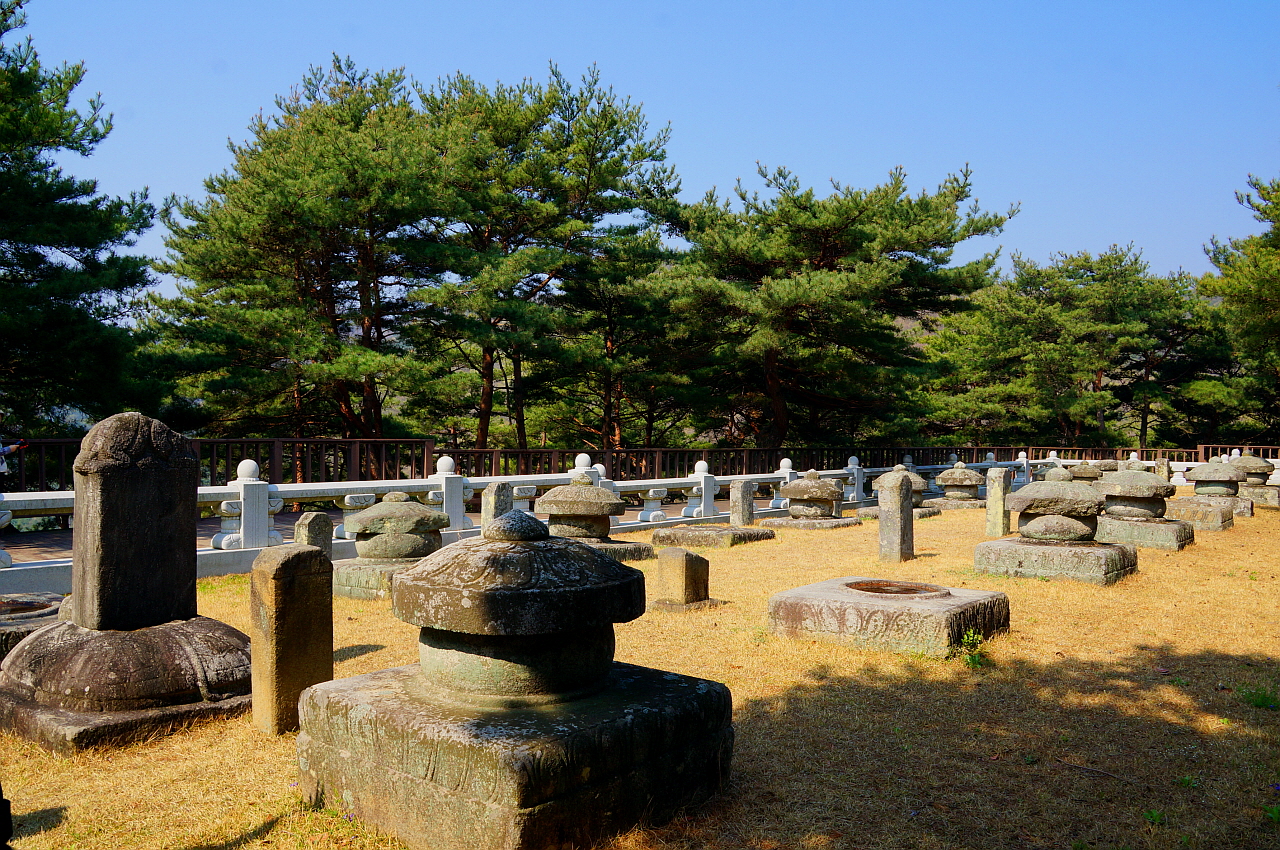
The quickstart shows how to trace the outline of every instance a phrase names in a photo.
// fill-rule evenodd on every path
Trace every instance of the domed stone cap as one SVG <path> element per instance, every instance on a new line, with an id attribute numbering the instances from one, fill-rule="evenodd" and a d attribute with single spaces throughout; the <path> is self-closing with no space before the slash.
<path id="1" fill-rule="evenodd" d="M 358 534 L 378 534 L 397 533 L 419 535 L 447 527 L 451 523 L 448 515 L 412 501 L 383 501 L 346 518 L 343 523 L 347 531 Z"/>
<path id="2" fill-rule="evenodd" d="M 1184 477 L 1189 481 L 1229 481 L 1240 482 L 1246 480 L 1246 474 L 1235 466 L 1222 463 L 1218 458 L 1207 463 L 1201 464 L 1187 471 Z"/>
<path id="3" fill-rule="evenodd" d="M 1119 461 L 1112 459 L 1104 459 L 1091 462 L 1093 465 L 1102 472 L 1113 472 L 1119 470 Z"/>
<path id="4" fill-rule="evenodd" d="M 585 473 L 574 473 L 569 484 L 555 487 L 536 500 L 534 508 L 537 512 L 551 515 L 574 516 L 619 516 L 625 514 L 625 502 L 613 492 L 592 483 L 591 478 Z"/>
<path id="5" fill-rule="evenodd" d="M 478 635 L 536 635 L 597 627 L 632 620 L 645 613 L 644 573 L 626 566 L 593 547 L 564 538 L 550 536 L 544 523 L 517 510 L 491 521 L 480 536 L 452 543 L 393 577 L 392 610 L 399 619 L 417 626 Z"/>
<path id="6" fill-rule="evenodd" d="M 1104 506 L 1104 497 L 1098 490 L 1089 485 L 1071 480 L 1071 473 L 1064 469 L 1055 467 L 1047 471 L 1043 481 L 1029 483 L 1007 497 L 1006 506 L 1012 511 L 1042 515 L 1048 514 L 1085 517 L 1098 515 Z"/>
<path id="7" fill-rule="evenodd" d="M 911 482 L 911 488 L 914 493 L 922 493 L 928 489 L 928 483 L 925 478 L 910 470 L 903 464 L 896 464 L 890 472 L 882 474 L 873 480 L 871 486 L 872 490 L 880 490 L 880 481 L 888 475 L 899 473 L 905 473 Z"/>
<path id="8" fill-rule="evenodd" d="M 0 675 L 0 687 L 12 695 L 47 706 L 80 712 L 126 711 L 215 700 L 250 693 L 250 657 L 248 636 L 226 624 L 202 616 L 129 631 L 98 631 L 80 627 L 69 621 L 59 621 L 32 633 L 6 656 Z"/>
<path id="9" fill-rule="evenodd" d="M 985 483 L 984 477 L 975 471 L 970 469 L 962 462 L 956 462 L 952 468 L 944 471 L 937 476 L 937 482 L 944 486 L 976 486 Z"/>
<path id="10" fill-rule="evenodd" d="M 1152 472 L 1131 470 L 1120 470 L 1094 486 L 1096 490 L 1106 496 L 1115 496 L 1137 498 L 1167 498 L 1176 494 L 1176 486 Z"/>
<path id="11" fill-rule="evenodd" d="M 1276 469 L 1273 464 L 1252 454 L 1251 450 L 1245 450 L 1240 456 L 1233 458 L 1229 461 L 1230 465 L 1248 475 L 1261 476 L 1268 476 Z"/>
<path id="12" fill-rule="evenodd" d="M 73 471 L 83 474 L 101 474 L 133 468 L 154 469 L 195 469 L 198 465 L 198 460 L 189 441 L 164 423 L 135 412 L 112 415 L 93 426 L 82 440 L 81 449 L 74 461 Z"/>
<path id="13" fill-rule="evenodd" d="M 783 485 L 779 489 L 780 496 L 784 498 L 802 501 L 837 501 L 843 499 L 843 488 L 834 481 L 821 478 L 816 470 L 811 469 L 802 477 Z"/>
<path id="14" fill-rule="evenodd" d="M 1083 463 L 1068 468 L 1073 480 L 1093 481 L 1101 479 L 1102 474 L 1102 470 L 1091 464 Z"/>

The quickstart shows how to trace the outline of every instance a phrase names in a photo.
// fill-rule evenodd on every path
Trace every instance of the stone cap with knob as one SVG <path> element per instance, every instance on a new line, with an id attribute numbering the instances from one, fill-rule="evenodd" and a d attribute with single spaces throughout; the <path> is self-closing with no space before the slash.
<path id="1" fill-rule="evenodd" d="M 1103 496 L 1111 496 L 1135 498 L 1167 498 L 1176 494 L 1176 487 L 1155 473 L 1130 469 L 1125 469 L 1114 473 L 1094 486 Z"/>
<path id="2" fill-rule="evenodd" d="M 413 501 L 383 501 L 348 517 L 344 521 L 344 527 L 349 532 L 359 534 L 375 534 L 398 533 L 418 535 L 446 528 L 450 523 L 450 518 L 446 513 L 432 509 Z"/>
<path id="3" fill-rule="evenodd" d="M 555 516 L 619 516 L 625 514 L 625 502 L 613 492 L 594 484 L 590 476 L 582 471 L 576 471 L 571 477 L 571 483 L 554 487 L 536 500 L 534 508 L 537 512 Z"/>
<path id="4" fill-rule="evenodd" d="M 73 470 L 81 474 L 99 474 L 138 469 L 192 469 L 198 467 L 199 462 L 188 439 L 161 422 L 136 412 L 128 412 L 113 415 L 95 424 L 82 440 L 81 449 L 74 461 Z"/>
<path id="5" fill-rule="evenodd" d="M 1102 475 L 1102 470 L 1095 466 L 1086 462 L 1068 468 L 1074 480 L 1094 481 L 1100 479 Z"/>
<path id="6" fill-rule="evenodd" d="M 479 537 L 462 540 L 440 550 L 393 576 L 392 612 L 403 621 L 422 627 L 479 635 L 539 635 L 597 627 L 636 619 L 645 612 L 644 575 L 594 548 L 568 539 L 550 536 L 546 525 L 522 511 L 512 511 L 488 523 Z"/>
<path id="7" fill-rule="evenodd" d="M 802 501 L 840 501 L 843 497 L 843 488 L 833 480 L 823 479 L 816 470 L 810 469 L 802 477 L 781 486 L 778 491 L 780 496 L 784 498 Z"/>
<path id="8" fill-rule="evenodd" d="M 1065 469 L 1056 467 L 1048 470 L 1043 481 L 1029 483 L 1007 497 L 1006 506 L 1008 510 L 1039 515 L 1096 516 L 1103 510 L 1104 497 L 1097 489 L 1081 482 L 1072 481 L 1072 473 Z"/>
<path id="9" fill-rule="evenodd" d="M 1215 458 L 1208 462 L 1194 467 L 1185 473 L 1185 478 L 1189 481 L 1228 481 L 1240 482 L 1246 480 L 1246 473 L 1232 464 L 1224 463 L 1219 459 Z"/>
<path id="10" fill-rule="evenodd" d="M 936 476 L 936 481 L 943 486 L 976 486 L 985 483 L 983 476 L 975 471 L 968 469 L 965 463 L 957 461 L 952 468 L 945 470 Z"/>
<path id="11" fill-rule="evenodd" d="M 1274 464 L 1253 454 L 1251 450 L 1245 449 L 1240 456 L 1232 458 L 1228 463 L 1233 467 L 1243 472 L 1247 475 L 1262 476 L 1269 476 L 1275 469 Z"/>

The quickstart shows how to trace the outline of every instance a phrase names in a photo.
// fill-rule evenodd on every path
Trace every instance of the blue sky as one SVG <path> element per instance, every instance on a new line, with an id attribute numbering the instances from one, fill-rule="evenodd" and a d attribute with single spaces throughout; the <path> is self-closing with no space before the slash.
<path id="1" fill-rule="evenodd" d="M 147 185 L 156 202 L 170 194 L 201 195 L 201 180 L 229 165 L 226 140 L 243 141 L 250 118 L 336 52 L 369 69 L 400 67 L 424 83 L 460 70 L 482 82 L 545 79 L 549 61 L 575 77 L 594 62 L 614 90 L 642 103 L 653 127 L 671 123 L 670 159 L 682 177 L 686 201 L 715 186 L 725 193 L 739 176 L 754 187 L 755 162 L 789 167 L 805 184 L 824 189 L 831 177 L 853 187 L 878 184 L 895 165 L 905 167 L 913 191 L 930 188 L 968 162 L 981 205 L 998 212 L 1017 202 L 1022 210 L 998 238 L 977 241 L 957 253 L 963 259 L 996 248 L 1044 263 L 1054 252 L 1102 251 L 1112 244 L 1134 243 L 1156 272 L 1210 270 L 1202 248 L 1209 239 L 1256 233 L 1260 226 L 1233 198 L 1250 174 L 1280 177 L 1280 55 L 1272 41 L 1280 26 L 1280 2 L 1037 2 L 740 2 L 571 0 L 442 2 L 286 0 L 30 0 L 27 30 L 44 62 L 84 61 L 89 73 L 78 94 L 101 92 L 116 129 L 91 158 L 66 160 L 69 173 L 99 179 L 102 190 L 119 195 Z M 163 252 L 157 227 L 139 245 L 146 254 Z"/>

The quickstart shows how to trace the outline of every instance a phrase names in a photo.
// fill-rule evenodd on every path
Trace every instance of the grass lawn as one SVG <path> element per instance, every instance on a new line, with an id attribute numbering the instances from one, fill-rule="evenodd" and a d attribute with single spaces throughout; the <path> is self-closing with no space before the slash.
<path id="1" fill-rule="evenodd" d="M 602 846 L 615 849 L 720 848 L 845 850 L 877 848 L 1205 848 L 1278 848 L 1280 840 L 1280 512 L 1261 512 L 1227 532 L 1198 534 L 1198 543 L 1180 553 L 1140 550 L 1138 573 L 1107 589 L 1069 581 L 1000 578 L 972 572 L 972 547 L 983 539 L 982 511 L 954 511 L 916 523 L 917 560 L 891 568 L 876 563 L 876 524 L 829 532 L 780 531 L 778 540 L 705 553 L 712 562 L 711 595 L 732 605 L 690 614 L 651 613 L 618 629 L 618 659 L 721 681 L 733 691 L 737 737 L 731 784 L 720 798 L 666 826 L 632 831 Z M 0 736 L 0 780 L 13 806 L 19 850 L 119 850 L 123 848 L 398 848 L 401 844 L 335 812 L 303 809 L 295 789 L 294 734 L 270 739 L 255 731 L 246 717 L 194 727 L 170 738 L 63 759 L 9 736 Z M 1012 600 L 1012 631 L 983 645 L 983 666 L 776 639 L 767 630 L 766 600 L 780 590 L 846 574 L 906 579 L 1005 591 Z M 337 599 L 334 608 L 338 677 L 416 662 L 416 630 L 390 616 L 388 604 Z M 201 581 L 200 612 L 246 628 L 249 589 L 246 575 Z"/>

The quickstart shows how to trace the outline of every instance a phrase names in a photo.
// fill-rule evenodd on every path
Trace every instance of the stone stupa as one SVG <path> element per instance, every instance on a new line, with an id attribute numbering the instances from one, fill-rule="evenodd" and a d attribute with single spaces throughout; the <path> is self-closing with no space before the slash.
<path id="1" fill-rule="evenodd" d="M 427 507 L 400 492 L 386 493 L 381 502 L 345 518 L 344 526 L 347 532 L 355 534 L 357 558 L 340 560 L 333 563 L 333 591 L 335 595 L 365 599 L 385 599 L 390 593 L 391 579 L 395 572 L 413 565 L 442 546 L 441 530 L 450 524 L 448 514 Z"/>
<path id="2" fill-rule="evenodd" d="M 815 469 L 810 469 L 802 477 L 782 485 L 778 491 L 780 496 L 788 500 L 788 516 L 766 518 L 759 523 L 762 527 L 813 530 L 837 529 L 861 524 L 861 519 L 854 517 L 840 517 L 840 507 L 843 503 L 843 488 L 835 481 L 822 478 Z"/>
<path id="3" fill-rule="evenodd" d="M 1240 455 L 1231 459 L 1229 464 L 1245 474 L 1246 480 L 1239 483 L 1238 495 L 1249 499 L 1257 506 L 1275 509 L 1280 509 L 1280 486 L 1268 485 L 1268 481 L 1275 470 L 1274 464 L 1253 454 L 1251 449 L 1245 448 Z"/>
<path id="4" fill-rule="evenodd" d="M 1107 543 L 1129 543 L 1141 547 L 1178 551 L 1195 541 L 1193 527 L 1185 521 L 1166 518 L 1166 498 L 1176 493 L 1176 486 L 1154 473 L 1145 470 L 1145 466 L 1138 462 L 1130 466 L 1126 465 L 1106 479 L 1098 482 L 1094 487 L 1104 495 L 1104 512 L 1099 518 L 1095 540 Z"/>

